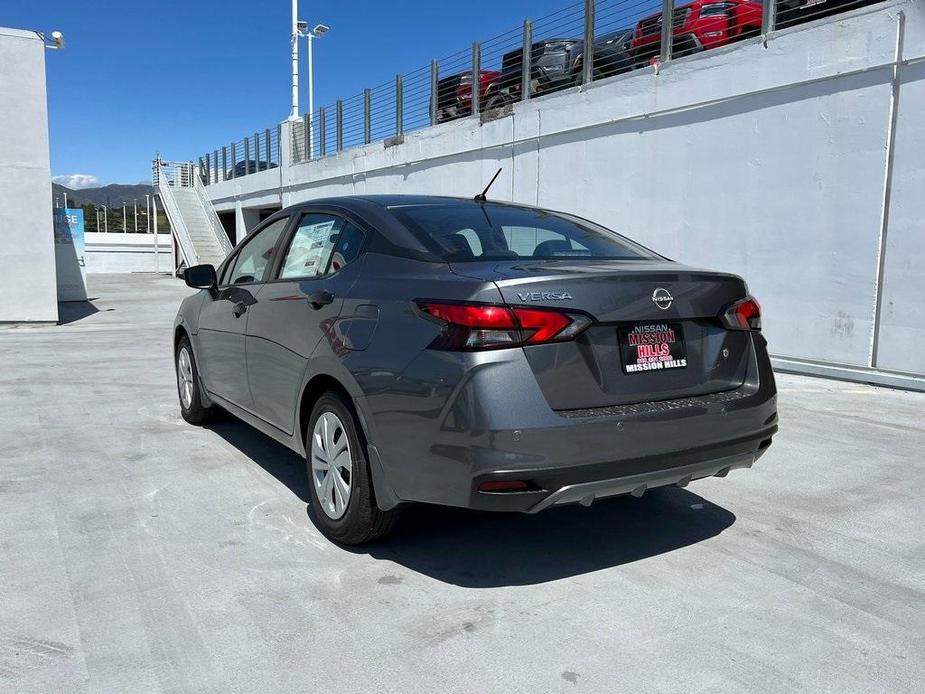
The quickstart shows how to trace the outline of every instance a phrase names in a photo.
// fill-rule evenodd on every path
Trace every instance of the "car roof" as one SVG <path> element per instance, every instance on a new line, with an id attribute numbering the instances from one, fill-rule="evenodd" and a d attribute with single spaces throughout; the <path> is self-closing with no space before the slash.
<path id="1" fill-rule="evenodd" d="M 330 205 L 348 208 L 362 203 L 371 204 L 383 208 L 431 205 L 467 205 L 478 204 L 474 197 L 402 194 L 368 194 L 367 195 L 341 196 L 315 199 L 293 205 L 293 207 L 309 207 L 315 205 Z M 529 206 L 510 202 L 493 200 L 489 198 L 487 203 L 520 207 L 527 207 Z"/>

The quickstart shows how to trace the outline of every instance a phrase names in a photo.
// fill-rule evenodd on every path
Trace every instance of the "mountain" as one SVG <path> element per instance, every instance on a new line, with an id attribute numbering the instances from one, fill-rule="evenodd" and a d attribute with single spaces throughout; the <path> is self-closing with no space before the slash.
<path id="1" fill-rule="evenodd" d="M 70 189 L 53 182 L 53 196 L 63 204 L 63 194 L 67 195 L 69 207 L 91 204 L 98 206 L 104 205 L 110 208 L 120 207 L 124 204 L 131 206 L 136 199 L 142 209 L 145 203 L 145 194 L 153 194 L 153 186 L 145 184 L 112 184 L 100 187 L 75 190 Z"/>

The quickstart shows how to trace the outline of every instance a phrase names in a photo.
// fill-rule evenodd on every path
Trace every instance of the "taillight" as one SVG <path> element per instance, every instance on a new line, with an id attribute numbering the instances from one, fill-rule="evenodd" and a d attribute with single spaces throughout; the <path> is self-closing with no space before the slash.
<path id="1" fill-rule="evenodd" d="M 739 330 L 750 330 L 761 331 L 761 310 L 760 305 L 754 297 L 749 296 L 730 305 L 723 313 L 721 317 L 725 326 L 730 329 Z"/>
<path id="2" fill-rule="evenodd" d="M 431 343 L 430 348 L 449 350 L 475 350 L 522 346 L 571 340 L 583 331 L 593 321 L 585 314 L 561 312 L 557 310 L 487 304 L 420 301 L 416 304 L 426 316 L 443 324 L 441 334 Z"/>

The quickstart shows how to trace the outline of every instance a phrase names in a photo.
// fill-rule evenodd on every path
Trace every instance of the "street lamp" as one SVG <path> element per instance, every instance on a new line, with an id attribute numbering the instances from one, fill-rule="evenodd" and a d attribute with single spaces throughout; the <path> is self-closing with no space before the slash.
<path id="1" fill-rule="evenodd" d="M 291 0 L 291 33 L 290 37 L 291 47 L 291 105 L 290 120 L 297 120 L 299 116 L 298 89 L 298 73 L 299 69 L 298 52 L 298 42 L 300 37 L 307 37 L 309 56 L 308 60 L 309 68 L 309 115 L 312 111 L 312 39 L 321 37 L 331 29 L 328 25 L 319 24 L 309 31 L 309 23 L 298 19 L 298 0 Z"/>
<path id="2" fill-rule="evenodd" d="M 322 24 L 318 24 L 312 30 L 305 33 L 308 43 L 308 104 L 310 123 L 314 112 L 313 103 L 313 40 L 324 35 L 330 30 L 329 26 Z"/>
<path id="3" fill-rule="evenodd" d="M 313 141 L 314 125 L 313 120 L 314 116 L 313 93 L 313 40 L 321 37 L 327 33 L 330 29 L 329 25 L 322 24 L 318 24 L 310 30 L 307 29 L 308 23 L 300 20 L 297 24 L 299 35 L 307 38 L 308 58 L 308 112 L 310 140 L 309 145 L 310 158 L 314 158 L 314 152 Z"/>

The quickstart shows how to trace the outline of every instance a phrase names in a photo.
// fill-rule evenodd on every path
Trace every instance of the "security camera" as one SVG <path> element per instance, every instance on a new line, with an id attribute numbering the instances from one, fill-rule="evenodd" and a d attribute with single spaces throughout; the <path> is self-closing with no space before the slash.
<path id="1" fill-rule="evenodd" d="M 58 31 L 53 31 L 51 34 L 51 38 L 54 43 L 50 45 L 46 44 L 46 47 L 52 49 L 63 49 L 65 46 L 65 40 L 62 32 Z"/>

